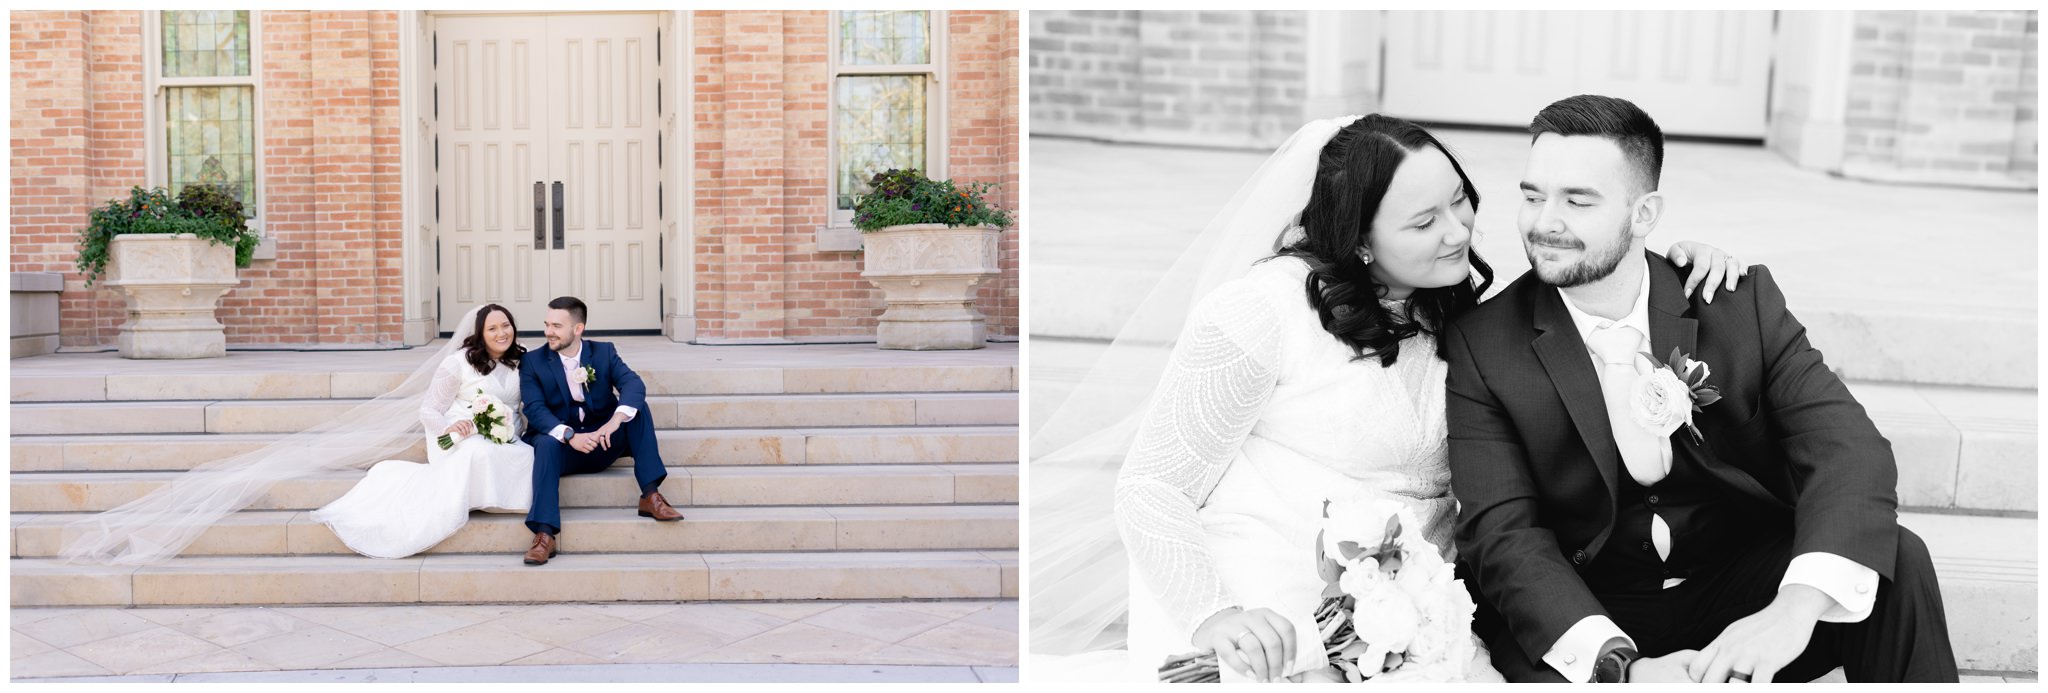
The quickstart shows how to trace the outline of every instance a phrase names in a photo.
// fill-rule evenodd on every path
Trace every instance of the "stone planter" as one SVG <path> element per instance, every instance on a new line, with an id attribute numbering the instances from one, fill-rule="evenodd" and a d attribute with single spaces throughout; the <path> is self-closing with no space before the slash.
<path id="1" fill-rule="evenodd" d="M 183 359 L 220 357 L 226 354 L 223 325 L 214 317 L 219 298 L 238 285 L 232 245 L 216 245 L 193 234 L 125 234 L 112 237 L 104 285 L 119 290 L 127 300 L 127 317 L 117 340 L 122 357 L 138 359 Z"/>
<path id="2" fill-rule="evenodd" d="M 880 348 L 912 350 L 975 349 L 985 347 L 985 318 L 975 307 L 976 288 L 1000 274 L 1000 229 L 985 227 L 949 227 L 940 223 L 887 227 L 864 234 L 865 253 L 863 277 L 884 291 L 887 308 L 877 329 Z"/>

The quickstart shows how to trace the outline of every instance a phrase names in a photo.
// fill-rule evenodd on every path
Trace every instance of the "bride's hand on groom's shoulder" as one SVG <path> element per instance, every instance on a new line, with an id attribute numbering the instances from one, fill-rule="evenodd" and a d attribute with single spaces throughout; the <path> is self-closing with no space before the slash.
<path id="1" fill-rule="evenodd" d="M 1748 276 L 1751 267 L 1717 247 L 1691 241 L 1679 241 L 1669 248 L 1666 255 L 1669 262 L 1676 267 L 1692 267 L 1683 284 L 1685 296 L 1693 296 L 1695 287 L 1699 287 L 1705 301 L 1712 304 L 1716 285 L 1727 291 L 1734 291 L 1739 283 L 1739 277 Z"/>
<path id="2" fill-rule="evenodd" d="M 1234 607 L 1211 617 L 1197 628 L 1192 639 L 1194 645 L 1215 651 L 1221 663 L 1246 676 L 1262 682 L 1275 680 L 1285 675 L 1285 669 L 1295 658 L 1297 645 L 1294 627 L 1288 619 L 1264 607 L 1247 611 Z"/>

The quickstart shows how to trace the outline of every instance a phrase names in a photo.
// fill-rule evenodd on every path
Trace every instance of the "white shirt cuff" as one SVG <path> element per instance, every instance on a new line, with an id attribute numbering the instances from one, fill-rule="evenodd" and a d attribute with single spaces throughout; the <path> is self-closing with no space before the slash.
<path id="1" fill-rule="evenodd" d="M 570 427 L 563 425 L 559 425 L 549 434 L 553 437 L 564 443 L 568 443 L 570 438 L 571 431 Z"/>
<path id="2" fill-rule="evenodd" d="M 1800 554 L 1792 559 L 1779 585 L 1800 584 L 1815 588 L 1833 599 L 1835 604 L 1821 615 L 1820 620 L 1825 622 L 1850 623 L 1861 622 L 1869 616 L 1874 606 L 1879 577 L 1875 570 L 1836 554 L 1821 552 Z"/>
<path id="3" fill-rule="evenodd" d="M 630 422 L 637 414 L 637 409 L 629 406 L 620 405 L 616 407 L 616 411 L 623 414 L 622 422 Z"/>
<path id="4" fill-rule="evenodd" d="M 1586 617 L 1568 629 L 1542 658 L 1544 662 L 1563 675 L 1568 682 L 1578 683 L 1591 681 L 1593 668 L 1602 651 L 1602 647 L 1611 639 L 1620 638 L 1629 642 L 1629 646 L 1633 648 L 1635 643 L 1606 615 L 1594 615 Z"/>

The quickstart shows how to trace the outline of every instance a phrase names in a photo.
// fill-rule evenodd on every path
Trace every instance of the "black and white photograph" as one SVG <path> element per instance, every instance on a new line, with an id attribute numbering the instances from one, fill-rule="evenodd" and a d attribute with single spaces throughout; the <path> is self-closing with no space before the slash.
<path id="1" fill-rule="evenodd" d="M 1306 682 L 2037 682 L 2038 17 L 2035 11 L 1415 12 L 1250 11 L 1035 11 L 1028 14 L 1027 456 L 1025 681 Z"/>

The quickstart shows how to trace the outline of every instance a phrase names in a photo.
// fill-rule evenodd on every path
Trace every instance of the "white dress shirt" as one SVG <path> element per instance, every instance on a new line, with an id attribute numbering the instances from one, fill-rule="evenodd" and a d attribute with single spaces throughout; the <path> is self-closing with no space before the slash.
<path id="1" fill-rule="evenodd" d="M 1798 555 L 1791 560 L 1780 585 L 1801 584 L 1816 588 L 1836 602 L 1822 615 L 1821 620 L 1831 622 L 1859 622 L 1868 617 L 1873 607 L 1878 576 L 1874 570 L 1836 554 L 1815 552 Z M 1634 642 L 1607 616 L 1596 614 L 1585 618 L 1568 629 L 1542 658 L 1570 682 L 1590 682 L 1592 668 L 1604 645 L 1612 638 L 1627 640 L 1633 648 Z M 1611 321 L 1582 311 L 1562 289 L 1558 290 L 1583 342 L 1589 343 L 1594 330 L 1614 323 L 1636 328 L 1647 340 L 1651 334 L 1647 314 L 1650 291 L 1647 258 L 1641 258 L 1644 265 L 1637 297 L 1630 311 L 1620 319 Z M 1669 557 L 1671 540 L 1669 528 L 1661 517 L 1653 515 L 1652 538 L 1660 560 Z M 1589 348 L 1588 356 L 1593 362 L 1596 375 L 1603 370 L 1599 356 Z M 1683 577 L 1665 580 L 1663 587 L 1668 589 L 1683 583 Z"/>
<path id="2" fill-rule="evenodd" d="M 577 371 L 581 368 L 580 357 L 584 341 L 579 339 L 576 343 L 576 354 L 557 353 L 563 363 L 565 377 L 569 385 L 571 396 L 575 402 L 581 403 L 585 400 L 581 374 Z M 550 432 L 551 436 L 565 443 L 569 442 L 572 435 L 572 429 L 564 423 Z M 617 411 L 623 414 L 622 422 L 630 421 L 638 414 L 635 408 L 621 404 L 617 407 Z M 583 416 L 583 411 L 579 406 L 577 414 L 580 421 Z"/>

